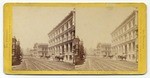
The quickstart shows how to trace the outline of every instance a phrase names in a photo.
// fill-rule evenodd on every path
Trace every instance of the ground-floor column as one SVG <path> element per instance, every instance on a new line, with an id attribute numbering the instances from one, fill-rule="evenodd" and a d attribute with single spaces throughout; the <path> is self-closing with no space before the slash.
<path id="1" fill-rule="evenodd" d="M 73 62 L 73 58 L 72 47 L 72 43 L 69 43 L 68 46 L 69 51 L 68 54 L 69 60 L 72 64 Z"/>
<path id="2" fill-rule="evenodd" d="M 119 52 L 122 53 L 121 50 L 121 45 L 119 45 Z"/>
<path id="3" fill-rule="evenodd" d="M 138 56 L 138 51 L 137 53 L 138 50 L 136 42 L 137 41 L 133 42 L 133 49 L 134 47 L 133 55 L 134 53 L 133 57 L 133 61 L 136 62 L 137 62 Z"/>
<path id="4" fill-rule="evenodd" d="M 54 46 L 52 49 L 53 53 L 53 55 L 55 55 L 55 51 L 54 48 L 55 50 Z"/>
<path id="5" fill-rule="evenodd" d="M 68 51 L 70 54 L 70 43 L 68 43 Z"/>
<path id="6" fill-rule="evenodd" d="M 66 44 L 62 45 L 64 46 L 64 52 L 65 58 L 64 56 L 64 61 L 67 61 L 68 59 L 68 57 L 66 53 Z"/>
<path id="7" fill-rule="evenodd" d="M 118 53 L 121 54 L 120 50 L 120 46 L 118 44 Z"/>
<path id="8" fill-rule="evenodd" d="M 115 52 L 118 56 L 117 50 L 117 47 L 115 45 Z"/>
<path id="9" fill-rule="evenodd" d="M 126 54 L 127 52 L 127 60 L 130 60 L 131 59 L 131 55 L 129 51 L 129 43 L 125 44 L 127 45 Z"/>
<path id="10" fill-rule="evenodd" d="M 123 53 L 125 53 L 125 44 L 123 44 Z"/>
<path id="11" fill-rule="evenodd" d="M 55 57 L 57 55 L 56 52 L 56 47 L 54 47 L 54 51 Z"/>
<path id="12" fill-rule="evenodd" d="M 59 56 L 58 47 L 59 46 L 56 46 L 56 50 L 57 56 Z"/>
<path id="13" fill-rule="evenodd" d="M 121 53 L 123 53 L 123 45 L 121 45 Z"/>
<path id="14" fill-rule="evenodd" d="M 60 44 L 59 48 L 60 46 L 60 50 L 59 50 L 61 54 L 63 54 L 62 51 L 62 46 Z"/>
<path id="15" fill-rule="evenodd" d="M 131 41 L 131 53 L 135 52 L 133 50 L 133 43 Z"/>
<path id="16" fill-rule="evenodd" d="M 136 39 L 135 39 L 135 54 L 136 54 L 136 62 L 138 62 L 138 39 L 137 39 L 137 34 L 136 34 Z M 136 32 L 137 33 L 137 32 Z"/>

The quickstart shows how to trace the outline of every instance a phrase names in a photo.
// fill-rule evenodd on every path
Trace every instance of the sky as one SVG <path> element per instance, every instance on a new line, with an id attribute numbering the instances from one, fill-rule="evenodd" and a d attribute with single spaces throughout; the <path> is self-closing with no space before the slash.
<path id="1" fill-rule="evenodd" d="M 60 23 L 63 18 L 69 14 L 69 12 L 73 10 L 73 7 L 39 7 L 31 6 L 33 7 L 25 6 L 14 6 L 13 9 L 13 36 L 15 36 L 20 42 L 21 46 L 24 50 L 28 48 L 33 48 L 34 43 L 48 43 L 48 33 L 59 23 Z M 107 43 L 111 43 L 111 37 L 110 33 L 117 27 L 132 13 L 135 8 L 128 7 L 124 8 L 105 7 L 101 8 L 93 7 L 87 7 L 89 8 L 84 7 L 84 8 L 79 7 L 77 8 L 76 9 L 76 33 L 79 38 L 83 41 L 85 48 L 96 48 L 98 42 Z"/>
<path id="2" fill-rule="evenodd" d="M 93 8 L 79 8 L 75 11 L 77 12 L 76 15 L 77 19 L 76 17 L 77 23 L 76 21 L 77 27 L 77 35 L 79 35 L 79 37 L 83 40 L 84 44 L 84 45 L 87 49 L 92 48 L 96 48 L 96 47 L 98 43 L 110 43 L 111 45 L 111 41 L 112 39 L 111 34 L 125 19 L 136 9 L 132 7 L 117 8 L 111 7 L 95 8 L 91 7 Z"/>
<path id="3" fill-rule="evenodd" d="M 13 36 L 15 36 L 20 42 L 21 48 L 22 46 L 23 50 L 26 50 L 28 48 L 33 48 L 34 43 L 48 43 L 48 34 L 62 19 L 72 10 L 74 9 L 70 8 L 52 7 L 27 7 L 23 6 L 21 7 L 15 6 L 17 7 L 13 7 Z"/>

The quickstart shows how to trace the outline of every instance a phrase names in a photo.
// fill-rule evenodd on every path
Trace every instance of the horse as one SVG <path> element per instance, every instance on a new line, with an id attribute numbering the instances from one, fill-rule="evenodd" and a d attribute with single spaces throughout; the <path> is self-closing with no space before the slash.
<path id="1" fill-rule="evenodd" d="M 113 55 L 112 55 L 107 56 L 111 59 L 112 57 L 113 59 Z"/>
<path id="2" fill-rule="evenodd" d="M 46 56 L 44 57 L 48 59 L 52 56 L 49 55 L 50 56 Z"/>
<path id="3" fill-rule="evenodd" d="M 118 58 L 121 58 L 119 59 L 124 60 L 125 58 L 125 61 L 127 57 L 125 56 L 127 55 L 119 55 Z"/>
<path id="4" fill-rule="evenodd" d="M 106 57 L 106 55 L 103 55 L 103 57 Z"/>
<path id="5" fill-rule="evenodd" d="M 40 58 L 44 57 L 42 56 L 44 55 L 40 55 Z"/>
<path id="6" fill-rule="evenodd" d="M 60 56 L 56 56 L 54 57 L 60 61 L 63 61 L 64 57 L 63 55 L 58 55 Z"/>

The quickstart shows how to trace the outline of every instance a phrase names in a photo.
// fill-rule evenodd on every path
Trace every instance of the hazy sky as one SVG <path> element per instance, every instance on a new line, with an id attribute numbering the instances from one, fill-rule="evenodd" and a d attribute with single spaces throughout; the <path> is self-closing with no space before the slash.
<path id="1" fill-rule="evenodd" d="M 32 48 L 34 43 L 38 42 L 39 43 L 48 43 L 48 33 L 73 9 L 72 7 L 68 8 L 70 7 L 64 8 L 66 7 L 32 7 L 18 6 L 14 7 L 13 8 L 13 36 L 17 36 L 15 37 L 20 40 L 21 45 L 23 49 L 30 48 Z M 93 8 L 76 8 L 76 22 L 77 36 L 79 36 L 83 41 L 86 48 L 95 48 L 98 42 L 102 42 L 111 43 L 111 37 L 110 33 L 117 27 L 122 23 L 124 19 L 132 13 L 135 8 L 97 8 L 91 7 Z"/>
<path id="2" fill-rule="evenodd" d="M 99 44 L 99 42 L 106 43 L 111 43 L 111 36 L 112 30 L 113 32 L 115 28 L 116 28 L 131 14 L 135 8 L 127 7 L 129 8 L 117 8 L 108 7 L 104 8 L 79 8 L 75 11 L 77 11 L 76 17 L 78 18 L 76 18 L 77 22 L 77 33 L 79 36 L 84 42 L 84 46 L 87 48 L 96 48 L 98 42 Z"/>
<path id="3" fill-rule="evenodd" d="M 62 8 L 56 7 L 58 8 L 50 7 L 52 8 L 48 7 L 14 7 L 13 10 L 13 35 L 17 37 L 16 38 L 20 40 L 21 45 L 23 49 L 29 48 L 33 48 L 34 43 L 48 43 L 48 34 L 62 19 L 72 10 L 74 9 L 70 8 Z"/>

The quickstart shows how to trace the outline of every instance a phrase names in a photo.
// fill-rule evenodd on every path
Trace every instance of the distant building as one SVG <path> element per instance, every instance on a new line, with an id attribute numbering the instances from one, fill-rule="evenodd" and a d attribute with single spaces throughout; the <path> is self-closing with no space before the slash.
<path id="1" fill-rule="evenodd" d="M 14 36 L 12 39 L 12 56 L 14 56 L 16 51 L 16 48 L 17 40 Z"/>
<path id="2" fill-rule="evenodd" d="M 33 48 L 34 49 L 29 51 L 33 52 L 33 54 L 32 52 L 33 56 L 39 57 L 43 57 L 47 56 L 48 52 L 48 44 L 46 43 L 35 43 Z"/>
<path id="3" fill-rule="evenodd" d="M 36 50 L 34 49 L 30 49 L 29 52 L 31 56 L 35 57 L 39 57 L 40 56 Z"/>
<path id="4" fill-rule="evenodd" d="M 111 55 L 111 44 L 107 43 L 98 43 L 96 53 L 96 55 L 99 55 L 101 57 L 107 57 Z"/>
<path id="5" fill-rule="evenodd" d="M 21 63 L 22 57 L 22 52 L 20 44 L 20 41 L 15 38 L 17 37 L 13 37 L 12 40 L 12 65 L 17 65 Z"/>
<path id="6" fill-rule="evenodd" d="M 136 62 L 138 58 L 138 53 L 137 49 L 138 45 L 137 46 L 138 26 L 138 13 L 137 11 L 133 11 L 132 14 L 129 15 L 116 29 L 111 33 L 112 39 L 112 53 L 113 51 L 114 55 L 119 56 L 125 54 L 127 56 L 127 60 L 130 61 L 134 61 Z"/>
<path id="7" fill-rule="evenodd" d="M 89 56 L 98 55 L 97 49 L 90 48 L 85 51 L 87 51 L 86 55 Z"/>

